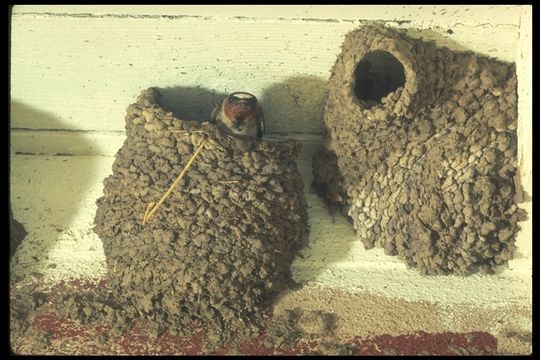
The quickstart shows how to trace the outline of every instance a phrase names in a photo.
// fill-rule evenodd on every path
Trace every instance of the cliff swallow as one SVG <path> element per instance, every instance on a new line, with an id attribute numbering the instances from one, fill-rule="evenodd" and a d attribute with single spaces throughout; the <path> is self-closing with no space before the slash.
<path id="1" fill-rule="evenodd" d="M 265 130 L 264 115 L 262 110 L 255 96 L 245 92 L 235 92 L 224 98 L 215 105 L 210 118 L 210 122 L 222 127 L 234 135 L 241 137 L 249 137 L 261 139 Z"/>

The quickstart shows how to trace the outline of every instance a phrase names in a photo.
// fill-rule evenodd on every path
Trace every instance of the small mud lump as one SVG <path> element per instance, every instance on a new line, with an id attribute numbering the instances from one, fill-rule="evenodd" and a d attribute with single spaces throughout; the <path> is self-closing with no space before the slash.
<path id="1" fill-rule="evenodd" d="M 248 333 L 257 329 L 266 316 L 266 304 L 290 281 L 290 265 L 299 250 L 306 244 L 308 235 L 307 208 L 303 194 L 303 183 L 295 161 L 301 147 L 297 141 L 270 142 L 232 137 L 211 124 L 178 119 L 159 103 L 160 94 L 155 88 L 142 91 L 135 104 L 128 106 L 126 120 L 127 138 L 116 156 L 112 174 L 104 180 L 104 194 L 97 202 L 94 230 L 102 240 L 107 262 L 109 283 L 120 300 L 130 302 L 140 315 L 150 320 L 160 319 L 160 325 L 174 330 L 203 326 L 221 336 L 223 331 L 232 334 Z M 204 139 L 206 143 L 186 175 L 146 225 L 141 224 L 148 203 L 159 201 Z"/>
<path id="2" fill-rule="evenodd" d="M 455 52 L 410 37 L 399 31 L 379 25 L 368 25 L 347 34 L 329 80 L 329 96 L 325 109 L 325 147 L 315 154 L 313 164 L 314 181 L 312 185 L 331 204 L 339 204 L 352 221 L 357 233 L 367 248 L 379 245 L 389 255 L 399 255 L 409 266 L 417 268 L 424 274 L 467 274 L 475 272 L 491 273 L 499 265 L 512 258 L 515 247 L 515 237 L 524 214 L 516 205 L 516 160 L 517 82 L 515 66 L 468 52 Z"/>

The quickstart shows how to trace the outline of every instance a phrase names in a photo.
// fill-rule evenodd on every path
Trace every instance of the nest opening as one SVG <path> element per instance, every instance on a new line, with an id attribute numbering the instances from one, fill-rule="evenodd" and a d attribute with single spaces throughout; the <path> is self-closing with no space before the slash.
<path id="1" fill-rule="evenodd" d="M 380 50 L 367 53 L 358 64 L 355 71 L 355 80 L 354 91 L 356 96 L 359 100 L 364 102 L 368 100 L 368 107 L 374 106 L 375 103 L 380 104 L 382 99 L 392 92 L 405 85 L 405 73 L 404 68 L 400 61 L 389 52 Z"/>
<path id="2" fill-rule="evenodd" d="M 383 248 L 388 255 L 398 255 L 411 267 L 417 268 L 424 274 L 450 274 L 495 273 L 500 266 L 513 258 L 519 224 L 528 215 L 515 204 L 519 187 L 515 182 L 516 165 L 517 79 L 514 65 L 467 52 L 455 52 L 418 39 L 409 38 L 405 33 L 374 24 L 347 34 L 340 59 L 335 63 L 329 82 L 329 100 L 326 105 L 324 117 L 326 149 L 315 154 L 313 163 L 314 185 L 323 184 L 327 203 L 340 205 L 352 221 L 356 232 L 367 249 L 377 246 Z M 406 81 L 406 84 L 386 94 Z M 342 84 L 351 84 L 345 90 Z"/>

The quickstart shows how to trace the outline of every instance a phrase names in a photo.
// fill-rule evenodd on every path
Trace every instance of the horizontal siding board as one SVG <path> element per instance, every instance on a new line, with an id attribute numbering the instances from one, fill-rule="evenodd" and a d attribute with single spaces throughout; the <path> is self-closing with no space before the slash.
<path id="1" fill-rule="evenodd" d="M 350 25 L 290 24 L 285 27 L 273 28 L 267 24 L 232 24 L 225 22 L 202 22 L 177 24 L 172 21 L 159 21 L 148 19 L 99 19 L 49 18 L 25 19 L 13 23 L 11 90 L 12 99 L 28 108 L 45 109 L 56 116 L 58 128 L 90 130 L 121 130 L 126 107 L 142 89 L 152 86 L 172 88 L 177 87 L 199 89 L 223 93 L 241 90 L 252 92 L 264 102 L 265 90 L 275 84 L 287 82 L 291 78 L 304 76 L 321 78 L 319 82 L 323 87 L 340 47 L 342 35 Z M 269 131 L 319 132 L 321 124 L 321 114 L 313 121 L 307 121 L 293 112 L 286 118 L 273 118 L 272 108 L 266 108 Z M 186 101 L 175 99 L 172 105 L 187 117 L 204 118 L 211 110 L 213 103 L 205 103 L 203 95 L 200 101 L 191 98 Z M 13 116 L 13 126 L 27 128 L 51 128 L 51 124 L 21 111 Z M 314 111 L 320 112 L 320 108 L 313 108 L 308 118 L 312 120 Z M 315 37 L 318 46 L 312 46 Z"/>
<path id="2" fill-rule="evenodd" d="M 114 156 L 121 147 L 126 139 L 126 134 L 122 131 L 76 131 L 45 129 L 41 130 L 23 129 L 12 129 L 10 135 L 12 153 L 25 154 L 56 155 L 73 155 L 77 156 L 90 155 L 95 155 Z M 313 154 L 321 144 L 320 136 L 303 134 L 293 134 L 294 137 L 302 143 L 302 150 L 298 158 L 307 161 L 311 161 Z M 287 139 L 287 137 L 279 134 L 271 133 L 265 136 L 265 139 L 271 141 L 279 141 Z"/>
<path id="3" fill-rule="evenodd" d="M 239 90 L 250 91 L 259 97 L 265 111 L 269 132 L 321 133 L 322 114 L 326 93 L 326 83 L 345 34 L 356 27 L 359 23 L 341 21 L 331 22 L 291 20 L 283 21 L 268 19 L 264 21 L 228 20 L 197 18 L 169 18 L 42 16 L 18 12 L 12 19 L 12 60 L 11 67 L 12 127 L 18 128 L 123 131 L 125 109 L 144 88 L 155 86 L 169 89 L 165 101 L 187 119 L 205 119 L 219 94 Z M 515 59 L 518 33 L 518 25 L 454 25 L 452 36 L 445 32 L 451 20 L 440 20 L 438 27 L 431 29 L 424 23 L 402 25 L 411 28 L 411 35 L 424 38 L 455 49 L 471 49 L 509 61 Z M 34 116 L 36 111 L 46 111 L 50 117 Z"/>
<path id="4" fill-rule="evenodd" d="M 28 14 L 42 15 L 47 14 L 60 16 L 70 14 L 90 16 L 149 17 L 147 16 L 185 18 L 196 17 L 206 19 L 212 19 L 223 18 L 242 21 L 253 19 L 257 20 L 268 19 L 272 21 L 276 19 L 291 20 L 322 21 L 390 20 L 432 23 L 471 23 L 518 24 L 522 9 L 528 6 L 502 5 L 351 5 L 220 5 L 162 5 L 158 6 L 138 5 L 88 5 L 84 6 L 62 5 L 19 5 L 14 7 L 14 13 L 19 15 Z"/>

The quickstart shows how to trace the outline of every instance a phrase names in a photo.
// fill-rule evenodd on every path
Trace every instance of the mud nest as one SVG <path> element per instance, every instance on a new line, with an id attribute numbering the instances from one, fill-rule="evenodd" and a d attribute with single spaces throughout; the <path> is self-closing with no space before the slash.
<path id="1" fill-rule="evenodd" d="M 11 206 L 10 204 L 9 212 L 10 220 L 9 218 L 10 224 L 10 259 L 14 255 L 16 250 L 24 238 L 26 237 L 27 233 L 23 225 L 14 219 Z"/>
<path id="2" fill-rule="evenodd" d="M 298 251 L 306 244 L 308 234 L 307 209 L 303 194 L 303 185 L 295 160 L 302 146 L 296 141 L 270 142 L 235 138 L 223 133 L 211 124 L 180 120 L 159 103 L 159 92 L 152 88 L 143 92 L 127 110 L 126 122 L 127 138 L 116 156 L 112 173 L 104 182 L 104 196 L 97 200 L 98 209 L 95 218 L 95 232 L 102 238 L 108 269 L 108 280 L 116 295 L 136 308 L 140 316 L 160 321 L 170 328 L 198 326 L 214 329 L 216 333 L 248 333 L 257 329 L 264 318 L 267 304 L 291 281 L 290 265 Z M 203 139 L 207 139 L 203 149 L 183 179 L 147 224 L 143 226 L 142 217 L 149 203 L 158 201 L 178 175 Z"/>
<path id="3" fill-rule="evenodd" d="M 410 37 L 396 30 L 371 24 L 347 34 L 331 75 L 329 96 L 325 109 L 325 147 L 313 156 L 314 187 L 329 203 L 340 206 L 352 220 L 355 229 L 366 248 L 383 247 L 387 255 L 398 255 L 411 267 L 418 268 L 423 274 L 467 274 L 479 271 L 489 273 L 513 257 L 518 224 L 526 215 L 516 205 L 515 195 L 520 189 L 515 182 L 516 164 L 517 79 L 514 65 L 466 52 L 457 53 Z"/>

